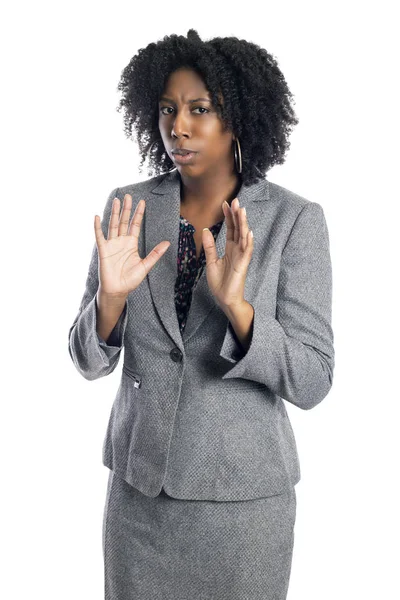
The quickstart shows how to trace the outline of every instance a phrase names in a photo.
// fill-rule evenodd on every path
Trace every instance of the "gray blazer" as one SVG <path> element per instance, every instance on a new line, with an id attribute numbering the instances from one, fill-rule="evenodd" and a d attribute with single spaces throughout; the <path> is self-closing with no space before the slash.
<path id="1" fill-rule="evenodd" d="M 106 239 L 113 198 L 123 200 L 125 192 L 132 195 L 132 214 L 139 200 L 146 199 L 146 208 L 139 239 L 139 253 L 143 258 L 163 239 L 172 243 L 137 289 L 130 293 L 120 318 L 106 343 L 96 332 L 96 294 L 98 287 L 98 259 L 96 242 L 93 249 L 84 293 L 78 313 L 69 331 L 69 352 L 76 369 L 86 379 L 93 380 L 110 374 L 116 368 L 123 346 L 125 350 L 120 382 L 112 408 L 102 450 L 103 464 L 148 496 L 157 497 L 163 485 L 166 492 L 175 498 L 220 501 L 253 499 L 283 493 L 300 480 L 300 469 L 295 439 L 283 399 L 305 410 L 313 408 L 326 397 L 332 385 L 334 365 L 333 331 L 331 327 L 332 277 L 328 231 L 322 206 L 265 179 L 249 187 L 242 187 L 238 195 L 240 206 L 245 206 L 249 225 L 254 233 L 254 247 L 246 278 L 245 297 L 255 310 L 251 346 L 244 352 L 227 317 L 217 305 L 208 287 L 205 268 L 194 290 L 185 330 L 181 337 L 174 299 L 174 287 L 177 276 L 177 258 L 180 206 L 180 174 L 175 171 L 111 191 L 102 216 L 102 229 Z M 225 253 L 226 225 L 224 221 L 216 242 L 219 257 Z"/>

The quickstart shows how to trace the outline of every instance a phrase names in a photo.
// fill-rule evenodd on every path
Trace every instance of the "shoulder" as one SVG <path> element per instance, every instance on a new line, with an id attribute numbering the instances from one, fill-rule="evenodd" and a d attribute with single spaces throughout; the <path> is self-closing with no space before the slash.
<path id="1" fill-rule="evenodd" d="M 155 177 L 145 179 L 145 180 L 116 187 L 109 193 L 103 212 L 102 224 L 104 233 L 110 218 L 113 204 L 114 198 L 118 198 L 120 201 L 120 210 L 122 210 L 123 202 L 125 194 L 130 194 L 132 198 L 132 207 L 131 211 L 134 211 L 139 201 L 162 182 L 166 174 L 162 174 Z"/>
<path id="2" fill-rule="evenodd" d="M 257 228 L 259 222 L 262 233 L 258 234 L 264 239 L 269 238 L 270 232 L 282 241 L 283 247 L 293 232 L 301 232 L 298 234 L 307 236 L 309 232 L 322 231 L 326 230 L 324 211 L 320 204 L 283 186 L 265 179 L 257 184 L 249 193 L 255 202 L 254 210 L 251 214 L 252 221 L 248 220 L 253 227 Z"/>
<path id="3" fill-rule="evenodd" d="M 160 175 L 146 179 L 142 181 L 137 182 L 121 186 L 117 188 L 118 197 L 123 198 L 125 194 L 130 194 L 134 200 L 137 195 L 143 194 L 155 188 L 166 176 L 166 173 Z"/>
<path id="4" fill-rule="evenodd" d="M 272 182 L 269 182 L 269 197 L 270 201 L 277 204 L 282 205 L 295 210 L 300 211 L 307 205 L 315 203 L 310 199 L 306 198 L 299 194 L 282 186 Z"/>
<path id="5" fill-rule="evenodd" d="M 272 182 L 268 182 L 268 204 L 270 212 L 278 219 L 282 219 L 287 223 L 293 225 L 300 215 L 306 219 L 311 215 L 314 216 L 310 218 L 324 218 L 324 211 L 322 205 L 315 201 L 280 185 Z"/>

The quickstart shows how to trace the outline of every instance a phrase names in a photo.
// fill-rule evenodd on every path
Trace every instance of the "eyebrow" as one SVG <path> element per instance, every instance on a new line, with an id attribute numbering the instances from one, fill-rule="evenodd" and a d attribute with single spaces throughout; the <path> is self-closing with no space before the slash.
<path id="1" fill-rule="evenodd" d="M 188 103 L 193 103 L 199 101 L 203 101 L 210 102 L 211 104 L 211 100 L 207 98 L 198 98 L 190 100 L 189 99 Z M 164 96 L 162 96 L 159 100 L 160 103 L 163 100 L 168 101 L 173 103 L 175 102 L 171 99 Z"/>

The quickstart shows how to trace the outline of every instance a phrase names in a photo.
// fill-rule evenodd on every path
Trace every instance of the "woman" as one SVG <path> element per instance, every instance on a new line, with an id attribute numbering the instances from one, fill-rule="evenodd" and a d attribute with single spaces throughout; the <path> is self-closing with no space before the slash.
<path id="1" fill-rule="evenodd" d="M 193 29 L 186 37 L 173 35 L 140 51 L 125 68 L 119 85 L 128 135 L 135 126 L 143 162 L 148 153 L 156 177 L 111 191 L 101 221 L 95 216 L 95 243 L 83 300 L 69 335 L 69 351 L 78 371 L 88 380 L 111 374 L 125 348 L 122 378 L 112 410 L 103 449 L 103 462 L 110 470 L 103 526 L 106 599 L 111 600 L 286 599 L 292 562 L 296 508 L 295 484 L 301 479 L 294 437 L 282 398 L 306 410 L 325 398 L 332 384 L 334 356 L 331 322 L 331 270 L 328 233 L 322 207 L 268 181 L 263 176 L 272 165 L 283 162 L 290 130 L 297 121 L 290 104 L 291 95 L 275 60 L 264 49 L 238 38 L 217 38 L 204 43 Z"/>

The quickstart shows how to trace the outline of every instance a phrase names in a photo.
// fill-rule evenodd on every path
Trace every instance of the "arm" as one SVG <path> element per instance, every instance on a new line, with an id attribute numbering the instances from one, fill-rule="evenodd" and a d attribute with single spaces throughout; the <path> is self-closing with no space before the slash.
<path id="1" fill-rule="evenodd" d="M 120 307 L 108 310 L 107 324 L 104 328 L 104 303 L 100 299 L 101 323 L 98 322 L 97 292 L 99 291 L 98 266 L 98 256 L 97 245 L 95 241 L 87 277 L 85 291 L 83 295 L 78 313 L 69 331 L 68 337 L 69 341 L 69 352 L 72 360 L 79 373 L 86 379 L 93 380 L 110 374 L 118 364 L 120 353 L 123 346 L 123 339 L 127 322 L 127 300 L 123 307 Z M 103 214 L 101 225 L 104 236 L 108 237 L 108 228 L 114 196 L 119 198 L 119 188 L 115 188 L 109 195 Z M 122 310 L 119 317 L 106 342 L 97 331 L 105 332 L 109 327 L 111 320 L 116 319 L 116 310 Z"/>
<path id="2" fill-rule="evenodd" d="M 236 307 L 232 310 L 227 309 L 226 314 L 230 322 L 231 328 L 232 328 L 241 348 L 245 353 L 248 350 L 252 336 L 254 317 L 254 309 L 252 305 L 245 300 L 240 307 Z"/>
<path id="3" fill-rule="evenodd" d="M 229 322 L 220 355 L 235 365 L 223 377 L 223 379 L 239 377 L 263 383 L 276 394 L 303 409 L 311 409 L 323 400 L 332 386 L 334 366 L 334 339 L 331 324 L 332 298 L 332 272 L 329 245 L 329 236 L 323 209 L 318 203 L 310 202 L 299 213 L 282 254 L 277 295 L 276 318 L 264 313 L 261 294 L 253 301 L 254 315 L 247 351 L 238 346 L 233 329 L 233 323 Z"/>
<path id="4" fill-rule="evenodd" d="M 110 346 L 115 345 L 119 346 L 120 342 L 116 344 L 115 334 L 120 333 L 116 330 L 116 326 L 126 305 L 126 301 L 127 297 L 114 299 L 103 293 L 100 285 L 95 297 L 96 311 L 96 330 L 102 341 L 106 341 L 106 344 Z"/>

